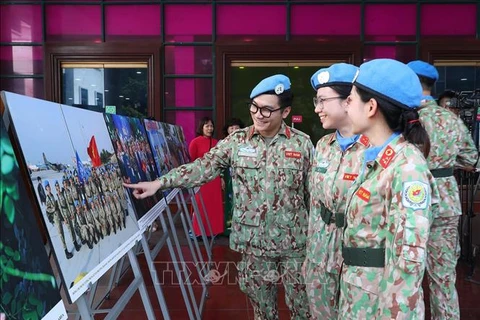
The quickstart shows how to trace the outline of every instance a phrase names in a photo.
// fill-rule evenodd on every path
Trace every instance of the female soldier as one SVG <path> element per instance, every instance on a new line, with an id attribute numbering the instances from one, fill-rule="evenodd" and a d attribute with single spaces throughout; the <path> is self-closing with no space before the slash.
<path id="1" fill-rule="evenodd" d="M 328 68 L 318 70 L 311 78 L 311 84 L 317 93 L 313 100 L 315 111 L 318 115 L 324 129 L 336 129 L 336 132 L 326 135 L 317 143 L 310 185 L 311 200 L 309 222 L 308 239 L 304 269 L 311 314 L 314 319 L 337 319 L 336 304 L 340 273 L 342 263 L 341 246 L 347 192 L 358 175 L 361 162 L 360 156 L 368 145 L 368 139 L 364 136 L 353 134 L 350 120 L 346 112 L 346 100 L 352 88 L 352 81 L 359 67 L 343 63 L 337 63 Z"/>
<path id="2" fill-rule="evenodd" d="M 421 284 L 425 270 L 426 248 L 431 220 L 431 205 L 438 202 L 436 186 L 420 148 L 426 157 L 430 147 L 427 133 L 422 126 L 416 109 L 420 104 L 422 97 L 422 88 L 416 75 L 406 64 L 390 59 L 376 59 L 361 65 L 348 101 L 347 111 L 352 123 L 353 133 L 367 135 L 372 146 L 366 150 L 360 173 L 349 192 L 346 211 L 346 226 L 343 236 L 342 254 L 344 261 L 340 282 L 339 319 L 424 319 L 424 304 Z"/>

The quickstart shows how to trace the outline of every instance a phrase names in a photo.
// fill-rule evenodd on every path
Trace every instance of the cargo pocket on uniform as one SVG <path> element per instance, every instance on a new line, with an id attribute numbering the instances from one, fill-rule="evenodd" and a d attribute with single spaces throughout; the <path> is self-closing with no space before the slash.
<path id="1" fill-rule="evenodd" d="M 282 189 L 296 190 L 300 187 L 303 182 L 303 168 L 302 164 L 301 159 L 295 159 L 295 161 L 286 161 L 279 164 L 278 171 L 278 178 L 279 188 Z"/>
<path id="2" fill-rule="evenodd" d="M 260 224 L 261 214 L 260 212 L 252 211 L 245 211 L 236 219 L 238 223 L 248 226 L 258 227 Z"/>
<path id="3" fill-rule="evenodd" d="M 383 273 L 384 269 L 369 267 L 343 266 L 349 269 L 342 274 L 340 286 L 340 296 L 339 314 L 344 315 L 352 314 L 351 306 L 355 306 L 356 310 L 356 317 L 343 316 L 344 319 L 358 319 L 358 315 L 362 315 L 361 319 L 374 319 L 378 309 L 379 300 L 378 295 L 380 282 L 383 277 Z M 359 301 L 363 301 L 360 305 Z"/>
<path id="4" fill-rule="evenodd" d="M 405 271 L 407 273 L 416 273 L 420 272 L 425 268 L 426 258 L 426 246 L 428 238 L 429 228 L 429 221 L 426 217 L 419 215 L 414 215 L 416 216 L 410 217 L 405 220 L 403 240 L 398 264 L 400 269 Z"/>

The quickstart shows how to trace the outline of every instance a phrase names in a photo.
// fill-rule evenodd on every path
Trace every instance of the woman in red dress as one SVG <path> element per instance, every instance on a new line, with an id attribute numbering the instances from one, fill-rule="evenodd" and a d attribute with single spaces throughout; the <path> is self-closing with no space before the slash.
<path id="1" fill-rule="evenodd" d="M 221 182 L 220 176 L 202 186 L 201 185 L 199 193 L 195 196 L 199 207 L 200 215 L 193 215 L 193 232 L 196 236 L 200 236 L 201 234 L 197 219 L 201 217 L 204 228 L 207 236 L 214 236 L 224 232 L 224 211 L 222 195 Z M 196 131 L 197 137 L 190 142 L 189 150 L 191 161 L 193 161 L 201 157 L 217 144 L 218 141 L 212 137 L 214 130 L 213 120 L 208 117 L 204 117 L 200 121 Z M 212 231 L 211 235 L 205 217 L 206 217 L 201 204 L 199 194 L 202 196 L 205 206 Z"/>

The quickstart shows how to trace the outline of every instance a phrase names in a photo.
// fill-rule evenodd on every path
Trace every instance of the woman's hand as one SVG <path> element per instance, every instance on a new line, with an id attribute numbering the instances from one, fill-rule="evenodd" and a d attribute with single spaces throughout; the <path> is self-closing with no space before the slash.
<path id="1" fill-rule="evenodd" d="M 133 193 L 133 196 L 137 199 L 144 199 L 147 197 L 151 196 L 156 193 L 156 191 L 160 190 L 161 184 L 159 180 L 155 180 L 155 181 L 144 182 L 140 182 L 136 184 L 131 184 L 123 183 L 124 186 L 128 188 L 134 189 L 132 193 Z"/>

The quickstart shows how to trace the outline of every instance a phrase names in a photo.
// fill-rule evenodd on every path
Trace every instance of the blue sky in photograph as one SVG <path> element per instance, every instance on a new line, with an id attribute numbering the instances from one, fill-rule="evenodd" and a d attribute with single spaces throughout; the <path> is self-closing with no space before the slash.
<path id="1" fill-rule="evenodd" d="M 74 145 L 82 161 L 89 160 L 87 150 L 91 137 L 95 136 L 99 154 L 103 148 L 112 153 L 113 149 L 102 114 L 95 112 L 67 106 L 62 106 L 56 103 L 10 93 L 6 93 L 7 105 L 26 161 L 30 164 L 43 164 L 42 152 L 50 162 L 74 165 Z"/>

